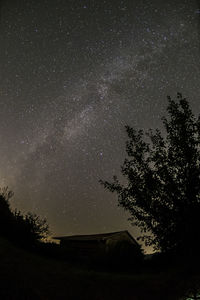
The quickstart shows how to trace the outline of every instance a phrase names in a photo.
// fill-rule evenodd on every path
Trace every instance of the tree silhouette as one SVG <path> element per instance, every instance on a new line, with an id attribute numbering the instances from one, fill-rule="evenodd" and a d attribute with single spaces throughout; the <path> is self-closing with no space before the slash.
<path id="1" fill-rule="evenodd" d="M 128 139 L 126 146 L 127 157 L 121 167 L 121 171 L 126 180 L 126 184 L 121 184 L 116 176 L 113 177 L 113 182 L 100 181 L 109 191 L 117 193 L 119 205 L 130 212 L 131 216 L 130 220 L 141 229 L 143 234 L 140 238 L 148 245 L 152 245 L 155 250 L 160 250 L 166 252 L 192 253 L 197 250 L 200 243 L 200 234 L 199 230 L 200 226 L 200 117 L 195 118 L 190 108 L 188 101 L 178 92 L 177 100 L 173 100 L 168 96 L 167 118 L 162 118 L 165 134 L 163 134 L 157 128 L 154 132 L 150 130 L 146 132 L 142 130 L 136 130 L 128 126 L 126 128 Z"/>
<path id="2" fill-rule="evenodd" d="M 7 236 L 12 232 L 14 219 L 13 214 L 10 208 L 10 204 L 9 201 L 12 196 L 13 196 L 13 192 L 9 191 L 7 186 L 3 188 L 0 188 L 0 235 L 5 236 Z"/>
<path id="3" fill-rule="evenodd" d="M 22 245 L 32 245 L 37 242 L 47 237 L 49 233 L 49 227 L 47 223 L 46 219 L 42 219 L 35 214 L 29 212 L 23 215 L 20 211 L 15 210 L 14 212 L 11 210 L 9 200 L 15 194 L 7 188 L 8 187 L 0 188 L 0 235 L 8 239 L 18 243 Z"/>
<path id="4" fill-rule="evenodd" d="M 49 227 L 47 223 L 46 219 L 42 219 L 37 215 L 30 212 L 24 215 L 19 211 L 15 211 L 14 213 L 15 227 L 13 231 L 14 231 L 19 240 L 21 244 L 26 245 L 32 245 L 36 242 L 40 241 L 48 237 L 49 231 Z"/>

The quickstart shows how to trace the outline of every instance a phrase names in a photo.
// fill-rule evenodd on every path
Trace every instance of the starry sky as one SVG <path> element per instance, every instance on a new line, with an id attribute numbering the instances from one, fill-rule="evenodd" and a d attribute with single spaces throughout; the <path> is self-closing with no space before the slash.
<path id="1" fill-rule="evenodd" d="M 11 201 L 12 206 L 24 212 L 31 211 L 47 218 L 53 235 L 87 234 L 123 230 L 128 229 L 134 236 L 138 236 L 138 230 L 132 227 L 127 220 L 129 214 L 117 206 L 117 196 L 105 190 L 99 183 L 99 179 L 112 180 L 112 175 L 120 175 L 120 166 L 124 161 L 126 135 L 124 127 L 127 124 L 139 129 L 162 127 L 160 119 L 165 113 L 168 95 L 175 97 L 176 93 L 180 92 L 189 99 L 194 112 L 198 114 L 200 106 L 199 97 L 200 92 L 199 25 L 200 11 L 197 1 L 189 0 L 166 1 L 152 0 L 45 0 L 38 1 L 29 0 L 1 0 L 0 49 L 0 186 L 8 185 L 16 194 Z"/>

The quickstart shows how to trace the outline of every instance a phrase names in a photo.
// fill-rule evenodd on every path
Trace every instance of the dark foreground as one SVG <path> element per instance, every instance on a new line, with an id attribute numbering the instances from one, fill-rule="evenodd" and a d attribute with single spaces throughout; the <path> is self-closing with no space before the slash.
<path id="1" fill-rule="evenodd" d="M 135 300 L 186 299 L 180 297 L 187 293 L 192 282 L 197 285 L 200 278 L 194 271 L 195 267 L 190 265 L 186 266 L 184 264 L 177 267 L 165 267 L 165 269 L 157 268 L 155 271 L 153 266 L 146 267 L 136 272 L 126 272 L 96 270 L 86 267 L 53 258 L 46 258 L 43 256 L 29 252 L 12 245 L 10 242 L 0 239 L 0 299 L 21 300 L 28 299 L 66 299 L 105 300 L 109 299 L 118 300 L 116 299 L 125 300 L 131 299 Z"/>

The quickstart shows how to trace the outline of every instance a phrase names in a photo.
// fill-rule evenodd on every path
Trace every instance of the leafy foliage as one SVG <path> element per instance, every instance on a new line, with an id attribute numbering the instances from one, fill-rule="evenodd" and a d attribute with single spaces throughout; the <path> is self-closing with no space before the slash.
<path id="1" fill-rule="evenodd" d="M 42 219 L 37 215 L 30 212 L 24 215 L 19 211 L 15 210 L 14 212 L 11 210 L 9 200 L 13 196 L 13 192 L 8 190 L 8 187 L 0 189 L 0 235 L 5 237 L 8 239 L 24 245 L 30 245 L 42 239 L 46 238 L 49 232 L 49 228 L 46 219 Z"/>
<path id="2" fill-rule="evenodd" d="M 49 232 L 49 228 L 46 219 L 42 219 L 38 216 L 37 215 L 30 212 L 24 215 L 19 211 L 15 211 L 14 214 L 14 218 L 17 226 L 15 227 L 14 231 L 22 238 L 23 238 L 24 243 L 28 244 L 32 244 L 37 241 L 39 241 L 46 238 Z"/>
<path id="3" fill-rule="evenodd" d="M 194 116 L 187 100 L 178 92 L 177 100 L 173 100 L 168 95 L 168 106 L 167 108 L 168 118 L 162 118 L 163 123 L 166 134 L 162 135 L 161 131 L 157 129 L 154 132 L 150 130 L 146 132 L 126 126 L 128 137 L 126 148 L 127 155 L 121 168 L 121 172 L 126 179 L 126 184 L 121 184 L 116 176 L 113 177 L 113 182 L 100 181 L 107 189 L 118 194 L 118 199 L 119 205 L 130 212 L 131 216 L 130 220 L 141 229 L 143 234 L 140 238 L 145 241 L 146 245 L 153 245 L 155 249 L 165 252 L 172 252 L 193 251 L 198 248 L 200 241 L 199 227 L 200 225 L 200 181 L 200 116 L 198 119 Z"/>

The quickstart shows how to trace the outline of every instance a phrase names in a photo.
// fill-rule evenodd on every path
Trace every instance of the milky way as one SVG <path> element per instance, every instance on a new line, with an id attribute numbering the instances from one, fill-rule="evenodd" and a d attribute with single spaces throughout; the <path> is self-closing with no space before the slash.
<path id="1" fill-rule="evenodd" d="M 125 143 L 126 137 L 124 126 L 128 124 L 137 128 L 155 128 L 161 126 L 160 118 L 165 113 L 167 95 L 175 96 L 177 92 L 182 92 L 184 96 L 188 97 L 195 113 L 199 113 L 199 93 L 200 89 L 198 24 L 200 16 L 197 1 L 129 1 L 65 0 L 51 1 L 8 1 L 2 2 L 0 35 L 1 43 L 0 64 L 1 68 L 0 93 L 0 173 L 1 185 L 8 185 L 15 193 L 12 203 L 13 207 L 26 211 L 30 210 L 47 217 L 53 234 L 73 234 L 103 232 L 128 229 L 135 236 L 139 232 L 127 222 L 128 214 L 117 206 L 117 197 L 106 191 L 99 184 L 99 179 L 112 179 L 113 174 L 119 174 L 121 165 L 125 156 Z"/>

